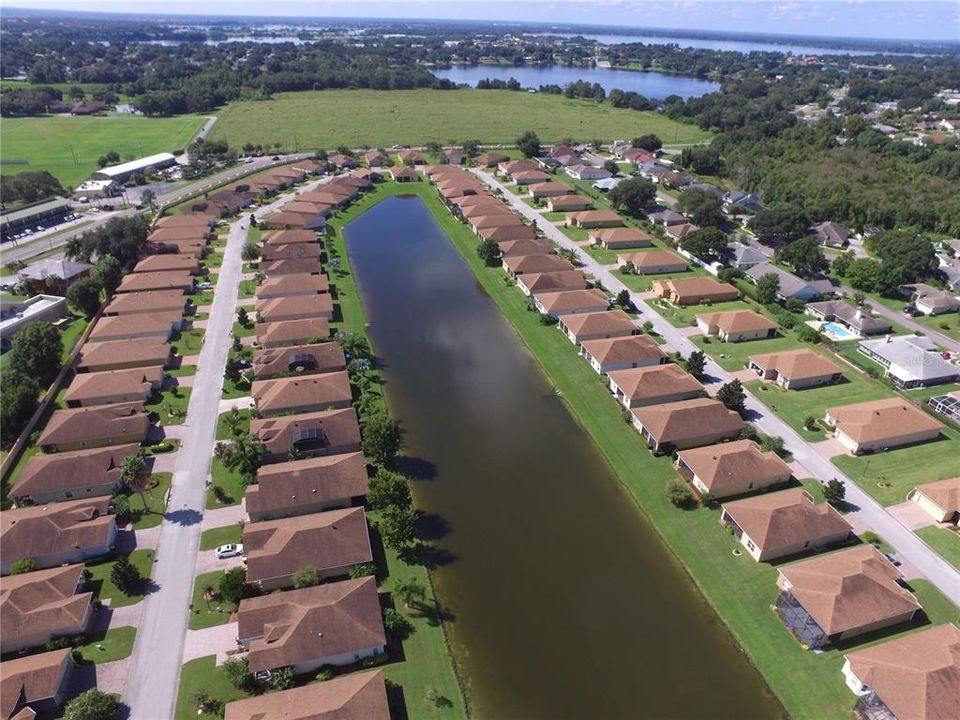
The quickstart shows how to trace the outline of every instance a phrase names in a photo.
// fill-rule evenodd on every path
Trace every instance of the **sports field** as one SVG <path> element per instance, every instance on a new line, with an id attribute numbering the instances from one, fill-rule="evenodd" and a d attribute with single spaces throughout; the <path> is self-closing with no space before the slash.
<path id="1" fill-rule="evenodd" d="M 185 146 L 202 125 L 204 118 L 199 116 L 185 116 L 159 119 L 130 116 L 114 117 L 49 117 L 16 118 L 4 119 L 2 125 L 2 157 L 4 164 L 0 166 L 0 173 L 9 174 L 30 170 L 48 170 L 65 185 L 76 186 L 97 168 L 96 160 L 102 155 L 114 149 L 123 159 L 144 156 L 160 152 L 171 152 Z M 27 164 L 7 164 L 16 160 L 25 160 Z"/>
<path id="2" fill-rule="evenodd" d="M 268 145 L 279 142 L 288 150 L 361 146 L 420 145 L 432 141 L 452 145 L 473 138 L 485 143 L 512 143 L 524 130 L 535 130 L 543 142 L 553 142 L 569 136 L 580 141 L 626 139 L 649 133 L 658 134 L 665 143 L 690 143 L 709 139 L 709 134 L 694 125 L 678 123 L 658 113 L 615 108 L 606 103 L 567 99 L 561 96 L 520 92 L 464 89 L 451 91 L 423 89 L 406 91 L 332 90 L 280 94 L 270 101 L 237 101 L 223 109 L 210 137 L 227 140 L 231 146 L 241 146 L 246 142 Z"/>

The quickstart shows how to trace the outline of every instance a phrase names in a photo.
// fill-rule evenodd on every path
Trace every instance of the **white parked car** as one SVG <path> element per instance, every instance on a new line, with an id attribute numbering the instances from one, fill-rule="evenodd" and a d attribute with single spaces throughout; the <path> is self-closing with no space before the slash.
<path id="1" fill-rule="evenodd" d="M 242 555 L 243 553 L 243 544 L 226 544 L 217 547 L 215 551 L 218 559 L 225 559 Z"/>

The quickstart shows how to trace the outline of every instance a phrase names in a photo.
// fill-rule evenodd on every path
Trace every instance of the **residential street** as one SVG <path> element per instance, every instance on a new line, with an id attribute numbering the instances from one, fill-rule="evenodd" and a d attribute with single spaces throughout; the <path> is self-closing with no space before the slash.
<path id="1" fill-rule="evenodd" d="M 747 392 L 747 408 L 752 420 L 763 433 L 783 438 L 787 448 L 798 462 L 814 477 L 824 482 L 832 478 L 840 479 L 847 488 L 846 500 L 855 510 L 847 515 L 858 524 L 871 528 L 892 546 L 900 558 L 907 562 L 955 603 L 960 604 L 960 572 L 942 558 L 838 469 L 826 458 L 756 399 L 751 393 Z M 492 188 L 501 190 L 505 199 L 524 217 L 535 222 L 548 238 L 562 247 L 576 251 L 583 265 L 584 272 L 598 278 L 607 290 L 615 294 L 626 288 L 616 275 L 585 252 L 552 223 L 547 220 L 487 172 L 474 169 L 474 173 Z M 630 292 L 631 298 L 643 317 L 651 321 L 656 331 L 666 340 L 669 347 L 685 356 L 698 349 L 682 332 L 664 319 L 642 299 L 642 295 Z M 708 357 L 705 374 L 714 379 L 707 387 L 714 393 L 723 384 L 733 378 Z"/>

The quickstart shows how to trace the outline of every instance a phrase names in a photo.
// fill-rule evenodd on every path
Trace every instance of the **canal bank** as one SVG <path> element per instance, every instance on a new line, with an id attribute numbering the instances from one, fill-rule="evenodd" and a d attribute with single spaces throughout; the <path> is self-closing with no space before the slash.
<path id="1" fill-rule="evenodd" d="M 438 558 L 432 573 L 438 593 L 453 617 L 447 631 L 464 676 L 475 717 L 505 718 L 629 717 L 644 707 L 644 717 L 700 717 L 706 705 L 719 717 L 778 718 L 783 712 L 648 522 L 627 497 L 609 462 L 566 409 L 564 387 L 572 378 L 545 376 L 526 349 L 499 310 L 477 283 L 469 264 L 470 236 L 438 203 L 429 186 L 417 184 L 416 192 L 428 202 L 391 199 L 351 222 L 345 231 L 352 270 L 358 279 L 375 348 L 384 361 L 385 388 L 393 414 L 404 423 L 411 469 L 423 479 L 415 484 L 416 503 L 429 521 L 425 528 Z M 661 469 L 646 466 L 649 456 L 631 436 L 631 472 L 662 487 Z M 595 375 L 586 388 L 604 414 L 610 401 Z M 556 329 L 539 326 L 551 338 L 563 339 Z M 499 281 L 486 292 L 511 289 Z M 376 195 L 399 193 L 389 184 Z M 618 431 L 627 428 L 614 410 Z"/>

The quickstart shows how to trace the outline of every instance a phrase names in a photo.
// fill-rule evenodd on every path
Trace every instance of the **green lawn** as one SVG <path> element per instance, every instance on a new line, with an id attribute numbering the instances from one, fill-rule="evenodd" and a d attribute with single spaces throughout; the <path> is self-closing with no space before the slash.
<path id="1" fill-rule="evenodd" d="M 239 543 L 241 539 L 242 529 L 238 523 L 208 530 L 202 533 L 200 543 L 200 550 L 204 551 L 209 550 L 213 550 L 221 545 Z"/>
<path id="2" fill-rule="evenodd" d="M 682 328 L 696 325 L 696 316 L 700 314 L 738 310 L 754 309 L 752 305 L 742 300 L 683 307 L 678 307 L 660 300 L 652 300 L 651 304 L 655 311 L 676 327 Z"/>
<path id="3" fill-rule="evenodd" d="M 563 233 L 574 242 L 582 242 L 588 240 L 589 234 L 589 230 L 583 228 L 561 225 L 563 226 L 558 226 Z"/>
<path id="4" fill-rule="evenodd" d="M 120 660 L 127 657 L 131 654 L 136 632 L 136 628 L 128 626 L 111 628 L 105 632 L 100 632 L 86 635 L 86 641 L 83 645 L 79 645 L 76 649 L 85 661 L 96 663 L 105 663 Z"/>
<path id="5" fill-rule="evenodd" d="M 618 252 L 612 251 L 596 245 L 590 244 L 580 248 L 603 265 L 618 264 Z M 618 277 L 623 278 L 618 272 Z"/>
<path id="6" fill-rule="evenodd" d="M 149 412 L 158 412 L 161 424 L 165 426 L 181 424 L 185 422 L 191 391 L 191 387 L 175 387 L 165 390 L 153 399 L 146 403 L 145 406 Z"/>
<path id="7" fill-rule="evenodd" d="M 201 328 L 189 328 L 189 329 L 179 332 L 170 345 L 178 355 L 187 356 L 199 355 L 202 347 L 202 341 L 205 330 Z"/>
<path id="8" fill-rule="evenodd" d="M 421 145 L 427 142 L 458 143 L 469 137 L 488 143 L 512 143 L 523 129 L 535 130 L 543 142 L 554 142 L 566 136 L 613 138 L 655 133 L 676 143 L 696 142 L 708 139 L 710 135 L 691 124 L 676 123 L 660 113 L 635 111 L 611 107 L 609 103 L 567 99 L 556 95 L 466 89 L 451 91 L 420 89 L 383 92 L 372 90 L 331 90 L 278 94 L 270 101 L 239 101 L 228 104 L 211 134 L 211 139 L 224 139 L 237 148 L 245 142 L 264 143 L 281 142 L 286 149 L 331 148 L 340 144 L 382 146 L 397 144 Z"/>
<path id="9" fill-rule="evenodd" d="M 920 316 L 912 319 L 934 331 L 951 338 L 956 341 L 960 341 L 960 316 L 956 313 L 952 313 L 935 316 Z"/>
<path id="10" fill-rule="evenodd" d="M 26 165 L 0 165 L 1 174 L 12 174 L 16 172 L 46 170 L 52 173 L 65 185 L 76 186 L 97 168 L 97 158 L 113 149 L 125 160 L 183 148 L 204 123 L 203 118 L 196 116 L 183 116 L 171 118 L 148 118 L 128 115 L 120 117 L 51 117 L 5 118 L 3 122 L 4 159 L 29 161 Z"/>
<path id="11" fill-rule="evenodd" d="M 63 360 L 66 361 L 80 337 L 88 326 L 89 322 L 86 318 L 78 314 L 74 314 L 73 319 L 61 332 L 61 336 L 63 343 Z"/>
<path id="12" fill-rule="evenodd" d="M 247 327 L 241 325 L 239 321 L 235 321 L 232 327 L 232 336 L 241 338 L 254 336 L 255 332 L 255 327 L 254 320 L 255 314 L 253 308 L 249 308 L 248 313 L 249 323 Z"/>
<path id="13" fill-rule="evenodd" d="M 883 505 L 889 505 L 903 502 L 911 489 L 920 484 L 946 479 L 957 475 L 958 459 L 960 455 L 960 434 L 946 427 L 937 440 L 908 447 L 895 448 L 887 452 L 861 456 L 840 455 L 830 459 L 834 464 Z"/>
<path id="14" fill-rule="evenodd" d="M 242 377 L 236 382 L 232 380 L 224 379 L 222 391 L 222 397 L 225 399 L 233 399 L 250 396 L 251 391 L 251 384 L 246 378 Z"/>
<path id="15" fill-rule="evenodd" d="M 239 472 L 235 470 L 231 471 L 224 467 L 220 460 L 214 457 L 211 463 L 212 484 L 207 491 L 206 502 L 207 510 L 239 504 L 243 497 L 246 487 Z M 225 491 L 226 497 L 224 502 L 219 501 L 213 491 L 213 486 L 219 486 Z"/>
<path id="16" fill-rule="evenodd" d="M 219 583 L 225 572 L 220 570 L 202 574 L 196 577 L 192 597 L 192 609 L 189 619 L 189 629 L 198 630 L 228 623 L 230 614 L 237 609 L 232 605 L 218 599 L 204 600 L 204 592 L 209 586 L 216 593 Z"/>
<path id="17" fill-rule="evenodd" d="M 109 557 L 107 559 L 90 561 L 85 565 L 90 574 L 90 578 L 87 582 L 88 588 L 92 589 L 94 598 L 102 601 L 110 598 L 110 607 L 120 607 L 134 604 L 145 598 L 145 593 L 141 592 L 127 595 L 114 585 L 110 578 L 110 573 L 117 556 Z M 154 551 L 149 549 L 137 549 L 128 555 L 129 560 L 140 572 L 141 576 L 148 579 L 151 573 L 154 555 Z"/>
<path id="18" fill-rule="evenodd" d="M 721 342 L 715 335 L 708 338 L 701 335 L 692 336 L 690 340 L 711 357 L 724 369 L 730 371 L 744 370 L 749 356 L 775 352 L 795 350 L 811 346 L 800 342 L 791 332 L 774 338 L 740 342 Z"/>
<path id="19" fill-rule="evenodd" d="M 225 419 L 227 413 L 221 413 L 218 419 L 216 438 L 218 440 L 225 440 L 230 439 L 232 435 Z M 249 430 L 252 411 L 249 409 L 239 410 L 242 419 L 241 428 Z M 247 393 L 249 393 L 249 386 L 247 386 Z"/>
<path id="20" fill-rule="evenodd" d="M 661 280 L 671 278 L 682 278 L 703 277 L 708 276 L 707 272 L 701 268 L 689 265 L 687 271 L 658 274 L 629 274 L 617 273 L 617 277 L 633 292 L 645 292 L 650 290 L 656 280 Z M 699 312 L 706 312 L 701 308 Z"/>
<path id="21" fill-rule="evenodd" d="M 141 517 L 133 525 L 135 530 L 147 529 L 159 525 L 162 521 L 166 506 L 166 497 L 172 481 L 172 472 L 158 472 L 151 475 L 151 481 L 157 483 L 144 492 L 142 499 L 140 493 L 133 493 L 128 498 L 128 505 L 132 511 L 142 511 Z"/>
<path id="22" fill-rule="evenodd" d="M 226 703 L 231 701 L 246 698 L 247 694 L 235 688 L 230 682 L 225 672 L 216 666 L 216 655 L 211 655 L 190 661 L 182 666 L 175 713 L 175 720 L 218 720 L 221 716 L 215 713 L 206 713 L 198 714 L 194 695 L 197 690 L 203 690 L 211 697 Z"/>
<path id="23" fill-rule="evenodd" d="M 929 526 L 915 531 L 918 536 L 946 560 L 960 570 L 960 534 L 948 529 L 935 526 Z"/>

